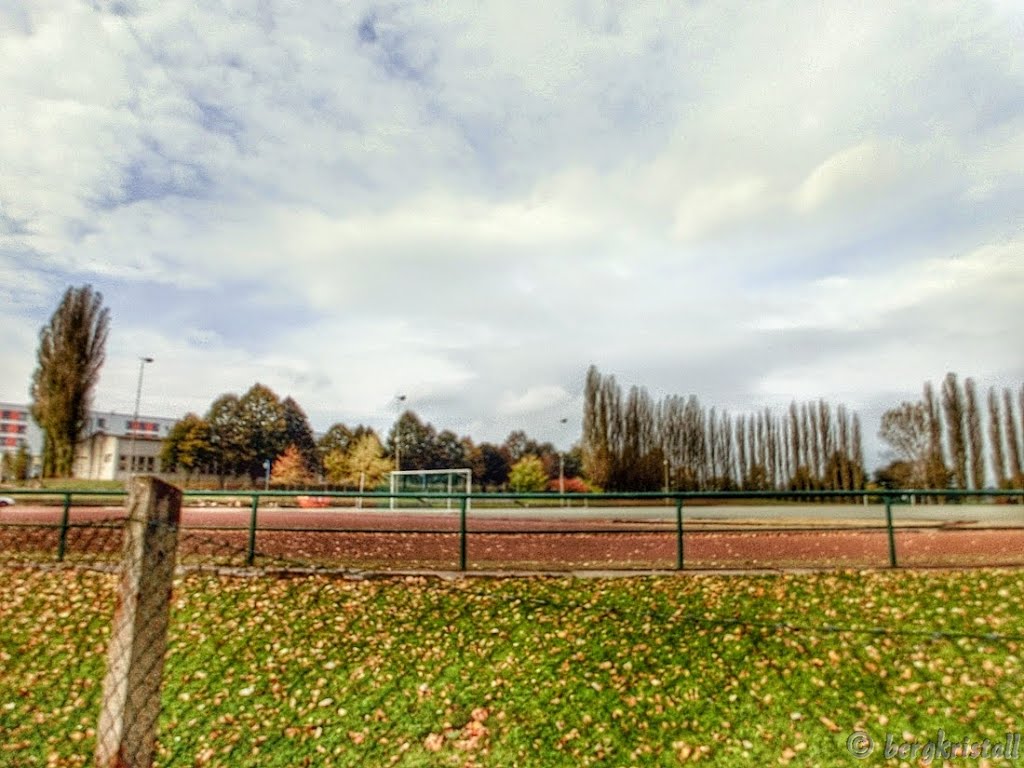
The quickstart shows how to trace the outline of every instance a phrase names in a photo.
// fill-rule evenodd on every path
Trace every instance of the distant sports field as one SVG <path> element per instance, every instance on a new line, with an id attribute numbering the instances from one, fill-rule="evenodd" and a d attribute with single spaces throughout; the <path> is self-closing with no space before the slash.
<path id="1" fill-rule="evenodd" d="M 933 741 L 939 728 L 951 739 L 1000 740 L 1024 727 L 1024 580 L 1018 570 L 938 572 L 891 571 L 757 576 L 484 579 L 442 580 L 417 578 L 349 581 L 321 577 L 241 579 L 193 572 L 175 581 L 157 765 L 283 768 L 298 766 L 675 766 L 681 764 L 830 766 L 895 764 L 881 755 L 887 733 L 899 743 Z M 113 608 L 115 576 L 88 571 L 0 568 L 0 766 L 91 766 L 104 649 Z M 853 760 L 846 744 L 859 730 L 875 747 L 866 761 Z"/>

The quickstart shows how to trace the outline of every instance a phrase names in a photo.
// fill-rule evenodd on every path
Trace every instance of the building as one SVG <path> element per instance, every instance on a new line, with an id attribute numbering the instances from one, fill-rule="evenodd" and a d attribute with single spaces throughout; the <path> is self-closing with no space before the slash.
<path id="1" fill-rule="evenodd" d="M 74 478 L 116 480 L 124 479 L 133 472 L 150 473 L 161 471 L 159 457 L 163 443 L 177 419 L 141 415 L 135 420 L 132 415 L 110 412 L 90 411 L 80 442 L 76 447 L 72 473 Z M 43 433 L 31 417 L 29 406 L 24 404 L 0 403 L 0 453 L 14 453 L 24 445 L 33 457 L 30 475 L 40 474 Z"/>
<path id="2" fill-rule="evenodd" d="M 29 470 L 30 475 L 39 473 L 39 460 L 42 450 L 42 433 L 31 417 L 30 410 L 26 404 L 0 403 L 0 455 L 8 454 L 13 455 L 23 448 L 27 449 L 33 460 Z"/>
<path id="3" fill-rule="evenodd" d="M 114 412 L 94 412 L 90 413 L 82 439 L 76 448 L 73 470 L 73 477 L 81 479 L 112 480 L 124 479 L 134 473 L 154 473 L 160 471 L 160 455 L 163 443 L 177 420 L 163 417 L 139 416 L 137 420 L 131 416 Z"/>

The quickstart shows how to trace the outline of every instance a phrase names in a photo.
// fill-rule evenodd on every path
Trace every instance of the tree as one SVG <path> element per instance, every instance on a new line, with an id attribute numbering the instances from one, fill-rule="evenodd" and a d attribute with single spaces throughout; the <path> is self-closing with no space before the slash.
<path id="1" fill-rule="evenodd" d="M 284 422 L 285 443 L 296 446 L 302 457 L 307 474 L 319 473 L 321 465 L 316 442 L 305 412 L 293 398 L 288 396 L 281 403 Z"/>
<path id="2" fill-rule="evenodd" d="M 295 444 L 289 444 L 283 453 L 279 455 L 273 464 L 271 472 L 271 481 L 276 484 L 288 486 L 304 485 L 309 482 L 310 476 L 305 457 L 300 449 Z"/>
<path id="3" fill-rule="evenodd" d="M 435 429 L 430 423 L 424 423 L 412 410 L 407 410 L 399 417 L 389 434 L 387 442 L 388 454 L 396 459 L 402 470 L 435 468 L 437 453 L 437 434 Z"/>
<path id="4" fill-rule="evenodd" d="M 964 393 L 966 404 L 967 441 L 969 450 L 970 474 L 971 486 L 975 489 L 983 489 L 985 485 L 985 475 L 984 438 L 981 426 L 981 419 L 975 384 L 973 378 L 967 378 L 964 383 Z"/>
<path id="5" fill-rule="evenodd" d="M 903 489 L 915 487 L 915 475 L 920 471 L 910 463 L 901 459 L 896 459 L 884 467 L 875 471 L 875 482 L 884 488 L 891 489 Z"/>
<path id="6" fill-rule="evenodd" d="M 333 482 L 344 486 L 356 488 L 361 487 L 368 490 L 381 486 L 387 479 L 393 467 L 393 462 L 384 456 L 384 449 L 376 435 L 370 432 L 359 437 L 345 454 L 331 453 L 325 461 L 329 479 Z"/>
<path id="7" fill-rule="evenodd" d="M 947 433 L 947 440 L 956 488 L 961 489 L 967 489 L 967 455 L 964 396 L 955 373 L 949 372 L 944 380 L 942 390 L 942 401 Z"/>
<path id="8" fill-rule="evenodd" d="M 516 463 L 530 452 L 529 447 L 530 440 L 524 430 L 515 430 L 508 435 L 503 445 L 512 463 Z"/>
<path id="9" fill-rule="evenodd" d="M 532 455 L 528 455 L 523 457 L 513 465 L 509 473 L 509 484 L 512 491 L 518 493 L 544 492 L 548 482 L 548 476 L 539 457 Z"/>
<path id="10" fill-rule="evenodd" d="M 466 449 L 462 440 L 451 430 L 444 430 L 438 434 L 435 440 L 431 468 L 436 469 L 463 468 L 467 462 Z"/>
<path id="11" fill-rule="evenodd" d="M 188 476 L 197 471 L 201 472 L 209 468 L 216 460 L 211 439 L 212 431 L 209 423 L 194 413 L 188 413 L 172 427 L 161 449 L 161 464 L 164 472 L 174 472 L 181 468 Z"/>
<path id="12" fill-rule="evenodd" d="M 317 444 L 317 449 L 321 463 L 325 460 L 327 456 L 333 453 L 346 453 L 353 441 L 352 431 L 345 425 L 341 423 L 334 423 L 320 439 Z"/>
<path id="13" fill-rule="evenodd" d="M 927 481 L 927 488 L 936 489 L 942 489 L 948 487 L 949 471 L 944 461 L 942 449 L 942 424 L 939 407 L 931 382 L 925 382 L 923 389 L 923 402 L 928 422 L 929 443 L 927 469 L 926 473 Z"/>
<path id="14" fill-rule="evenodd" d="M 1024 446 L 1018 436 L 1018 432 L 1015 420 L 1012 395 L 1010 388 L 1005 388 L 1003 392 L 1004 408 L 1004 435 L 1008 446 L 1010 482 L 1015 487 L 1024 487 Z M 1024 406 L 1022 409 L 1022 421 L 1024 421 Z"/>
<path id="15" fill-rule="evenodd" d="M 264 473 L 263 462 L 267 460 L 274 461 L 286 448 L 286 427 L 283 408 L 276 394 L 263 384 L 256 383 L 238 400 L 236 417 L 240 440 L 240 470 L 249 475 L 254 482 Z"/>
<path id="16" fill-rule="evenodd" d="M 227 476 L 240 473 L 243 460 L 244 439 L 238 417 L 238 407 L 239 399 L 236 394 L 228 393 L 220 396 L 212 403 L 204 419 L 209 424 L 212 456 L 222 487 Z"/>
<path id="17" fill-rule="evenodd" d="M 882 414 L 879 437 L 892 448 L 897 460 L 910 468 L 902 478 L 908 485 L 904 487 L 921 488 L 927 484 L 927 471 L 931 440 L 929 429 L 928 416 L 925 405 L 920 402 L 904 402 Z"/>
<path id="18" fill-rule="evenodd" d="M 994 387 L 989 389 L 988 397 L 989 423 L 989 437 L 992 454 L 992 464 L 994 472 L 996 488 L 1005 488 L 1007 483 L 1006 464 L 1002 427 L 1003 423 L 1001 415 L 999 399 L 996 391 Z"/>
<path id="19" fill-rule="evenodd" d="M 104 360 L 110 319 L 109 310 L 103 306 L 102 294 L 87 286 L 67 288 L 57 309 L 40 332 L 40 343 L 37 355 L 38 366 L 34 372 L 31 387 L 31 414 L 43 432 L 43 476 L 70 477 L 75 447 L 85 426 L 93 392 Z"/>
<path id="20" fill-rule="evenodd" d="M 489 487 L 493 489 L 502 487 L 507 483 L 511 464 L 507 453 L 503 448 L 493 444 L 484 442 L 474 449 L 474 456 L 479 458 L 474 460 L 472 464 L 474 479 L 484 487 Z"/>

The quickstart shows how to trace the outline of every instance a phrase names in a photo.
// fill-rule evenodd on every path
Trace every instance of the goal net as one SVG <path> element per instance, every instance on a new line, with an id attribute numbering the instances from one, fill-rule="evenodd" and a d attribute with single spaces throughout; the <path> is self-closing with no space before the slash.
<path id="1" fill-rule="evenodd" d="M 458 499 L 453 499 L 452 494 L 472 493 L 472 472 L 468 467 L 457 469 L 413 470 L 395 470 L 390 473 L 390 509 L 417 507 L 421 508 L 440 507 L 451 509 L 458 506 Z M 393 494 L 423 494 L 414 498 L 408 497 L 396 498 Z M 467 499 L 467 507 L 471 501 Z"/>

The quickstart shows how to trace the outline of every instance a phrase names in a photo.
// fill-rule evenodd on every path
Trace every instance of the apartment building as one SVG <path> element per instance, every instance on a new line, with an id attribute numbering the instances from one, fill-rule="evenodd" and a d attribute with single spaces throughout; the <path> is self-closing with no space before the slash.
<path id="1" fill-rule="evenodd" d="M 151 473 L 160 471 L 159 457 L 163 443 L 177 419 L 139 415 L 137 419 L 129 414 L 101 411 L 90 411 L 82 437 L 76 448 L 73 469 L 74 478 L 116 480 L 125 478 L 133 472 Z M 14 453 L 24 445 L 32 455 L 32 475 L 39 474 L 43 442 L 42 432 L 32 418 L 28 404 L 0 403 L 0 451 Z"/>

